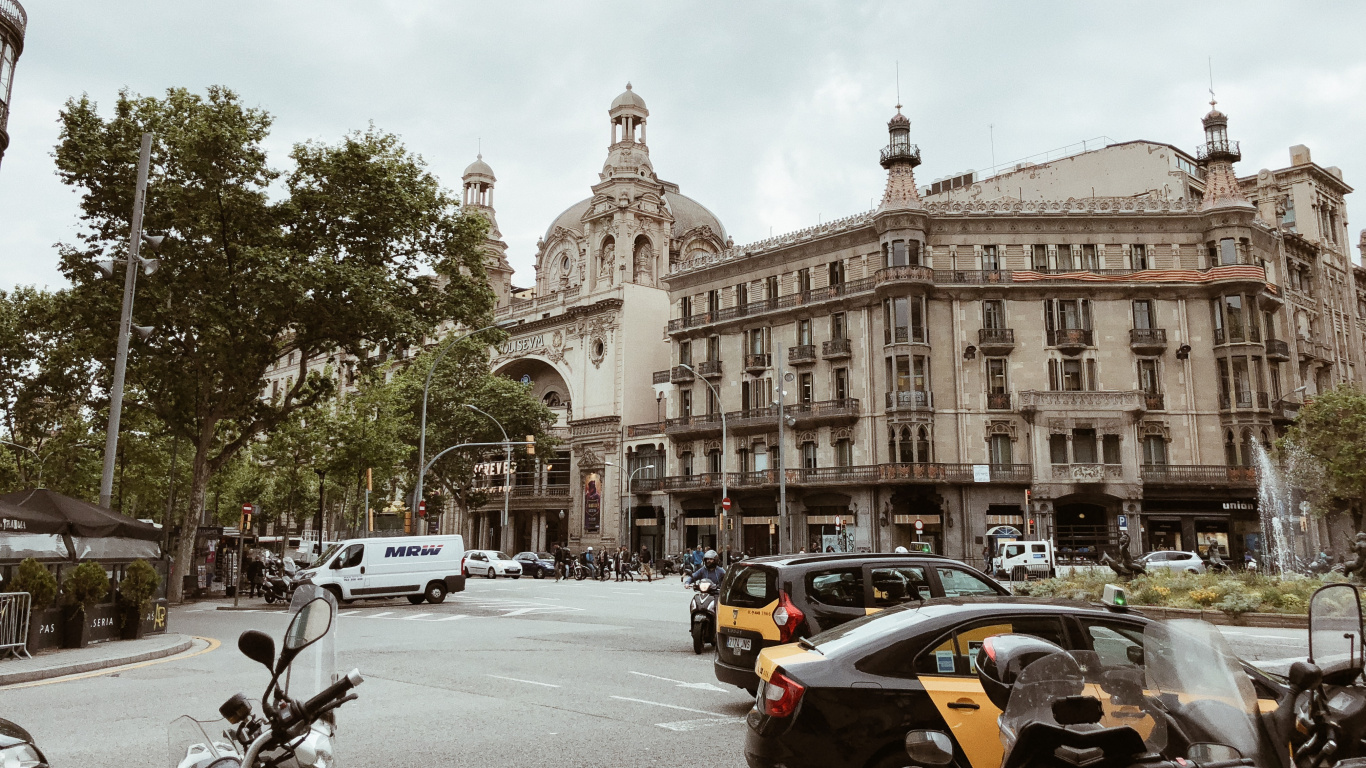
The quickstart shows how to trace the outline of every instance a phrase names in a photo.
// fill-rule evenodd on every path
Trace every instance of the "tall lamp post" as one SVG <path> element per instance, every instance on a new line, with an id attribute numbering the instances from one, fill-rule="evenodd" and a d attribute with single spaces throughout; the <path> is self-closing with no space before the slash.
<path id="1" fill-rule="evenodd" d="M 110 407 L 100 492 L 100 507 L 110 508 L 111 500 L 130 332 L 136 329 L 144 339 L 152 329 L 132 326 L 132 312 L 135 289 L 137 267 L 141 266 L 145 274 L 151 275 L 160 264 L 157 259 L 144 259 L 139 255 L 141 243 L 145 239 L 154 252 L 164 239 L 160 236 L 144 236 L 142 229 L 143 211 L 148 180 L 152 134 L 143 132 L 140 152 L 137 181 L 133 206 L 131 231 L 126 269 L 120 322 L 117 341 L 114 374 L 110 392 Z M 112 276 L 114 263 L 105 262 L 98 266 Z"/>
<path id="2" fill-rule="evenodd" d="M 412 515 L 416 517 L 418 510 L 418 506 L 422 499 L 423 483 L 423 477 L 425 473 L 425 439 L 429 390 L 431 381 L 437 366 L 446 353 L 456 343 L 484 331 L 496 328 L 505 328 L 515 323 L 509 319 L 499 323 L 495 323 L 447 340 L 440 348 L 431 365 L 424 384 L 419 443 L 418 467 L 419 471 L 412 501 L 411 508 Z"/>
<path id="3" fill-rule="evenodd" d="M 509 501 L 512 490 L 511 459 L 511 444 L 505 429 L 499 421 L 485 411 L 469 403 L 464 403 L 463 405 L 483 415 L 497 425 L 503 434 L 505 446 L 505 480 L 504 505 L 500 528 L 501 533 L 499 547 L 507 548 L 509 517 Z"/>
<path id="4" fill-rule="evenodd" d="M 615 467 L 618 471 L 619 497 L 619 502 L 622 507 L 622 517 L 625 522 L 623 525 L 624 531 L 623 536 L 623 540 L 629 539 L 630 523 L 626 506 L 626 493 L 622 486 L 623 482 L 623 467 L 610 461 L 605 461 L 604 464 Z M 630 488 L 636 474 L 644 470 L 653 470 L 656 465 L 651 464 L 639 467 L 630 472 L 629 476 L 625 482 L 627 490 Z"/>
<path id="5" fill-rule="evenodd" d="M 728 499 L 728 473 L 724 470 L 728 454 L 727 429 L 725 411 L 719 391 L 710 381 L 699 375 L 691 365 L 680 362 L 679 367 L 686 369 L 704 382 L 711 390 L 715 397 L 721 418 L 722 434 L 722 443 L 721 478 L 723 499 Z M 718 529 L 717 542 L 719 548 L 725 535 L 725 520 L 726 512 L 723 508 Z M 718 548 L 718 555 L 722 554 Z"/>

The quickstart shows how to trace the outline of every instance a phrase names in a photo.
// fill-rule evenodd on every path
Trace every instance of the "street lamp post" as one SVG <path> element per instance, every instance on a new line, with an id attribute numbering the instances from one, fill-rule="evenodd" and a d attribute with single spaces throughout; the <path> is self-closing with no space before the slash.
<path id="1" fill-rule="evenodd" d="M 143 211 L 148 180 L 152 134 L 143 132 L 142 137 L 135 194 L 131 219 L 132 221 L 119 328 L 116 348 L 115 367 L 110 393 L 110 407 L 100 492 L 100 507 L 110 508 L 111 500 L 130 332 L 132 332 L 132 312 L 136 280 L 136 270 L 140 265 L 149 276 L 157 267 L 156 260 L 142 259 L 138 253 L 144 237 L 142 229 Z M 149 244 L 155 249 L 162 242 L 160 237 L 148 237 Z M 108 265 L 112 275 L 112 265 Z"/>
<path id="2" fill-rule="evenodd" d="M 509 319 L 499 323 L 495 323 L 450 339 L 445 342 L 438 352 L 431 365 L 424 384 L 419 443 L 418 467 L 419 471 L 411 507 L 412 513 L 415 518 L 418 511 L 418 506 L 422 499 L 423 483 L 423 477 L 425 473 L 425 438 L 429 389 L 431 381 L 437 366 L 446 353 L 455 343 L 487 330 L 495 328 L 505 328 L 513 323 Z"/>
<path id="3" fill-rule="evenodd" d="M 619 503 L 623 508 L 621 512 L 624 523 L 623 541 L 629 539 L 631 522 L 628 516 L 628 510 L 626 506 L 626 492 L 622 487 L 623 478 L 622 473 L 623 467 L 610 461 L 605 461 L 604 464 L 618 468 L 619 498 Z M 653 470 L 656 466 L 651 464 L 639 467 L 630 472 L 625 482 L 626 488 L 630 488 L 636 474 L 644 470 Z"/>
<path id="4" fill-rule="evenodd" d="M 325 484 L 324 484 L 326 469 L 314 469 L 319 479 L 319 496 L 316 527 L 318 536 L 318 553 L 322 554 L 324 538 L 323 531 L 325 490 Z"/>
<path id="5" fill-rule="evenodd" d="M 722 443 L 721 478 L 723 499 L 728 499 L 728 473 L 724 470 L 728 454 L 727 429 L 725 411 L 719 391 L 709 380 L 699 375 L 691 365 L 684 363 L 680 363 L 679 367 L 684 368 L 699 378 L 710 388 L 714 395 L 720 412 L 722 429 Z M 726 512 L 723 507 L 720 523 L 718 530 L 717 543 L 719 548 L 725 533 Z M 718 557 L 721 552 L 718 548 Z"/>
<path id="6" fill-rule="evenodd" d="M 485 416 L 495 423 L 503 434 L 505 447 L 505 465 L 504 506 L 500 525 L 501 535 L 500 547 L 506 549 L 510 548 L 508 539 L 509 511 L 509 501 L 512 488 L 511 457 L 511 443 L 504 427 L 496 418 L 474 405 L 466 403 L 462 405 Z"/>

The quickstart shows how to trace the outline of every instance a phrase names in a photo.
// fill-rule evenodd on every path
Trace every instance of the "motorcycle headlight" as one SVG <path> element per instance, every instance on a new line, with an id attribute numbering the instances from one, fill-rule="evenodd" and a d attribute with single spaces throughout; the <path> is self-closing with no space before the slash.
<path id="1" fill-rule="evenodd" d="M 44 764 L 42 757 L 34 747 L 28 744 L 17 744 L 0 751 L 0 768 L 34 768 Z"/>

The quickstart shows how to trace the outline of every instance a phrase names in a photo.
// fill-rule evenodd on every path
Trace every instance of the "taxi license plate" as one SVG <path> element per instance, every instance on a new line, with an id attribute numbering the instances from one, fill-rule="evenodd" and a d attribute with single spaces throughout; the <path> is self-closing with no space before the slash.
<path id="1" fill-rule="evenodd" d="M 733 649 L 737 649 L 747 651 L 751 650 L 751 639 L 735 637 L 728 637 L 726 641 L 726 647 Z"/>

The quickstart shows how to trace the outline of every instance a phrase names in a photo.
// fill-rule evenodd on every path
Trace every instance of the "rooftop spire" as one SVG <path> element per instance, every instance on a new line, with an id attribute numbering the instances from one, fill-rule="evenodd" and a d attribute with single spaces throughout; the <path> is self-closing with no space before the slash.
<path id="1" fill-rule="evenodd" d="M 1201 204 L 1201 210 L 1230 206 L 1243 207 L 1252 207 L 1252 203 L 1242 194 L 1232 165 L 1241 159 L 1239 142 L 1229 140 L 1227 131 L 1228 117 L 1215 108 L 1216 101 L 1211 87 L 1211 110 L 1202 120 L 1207 142 L 1197 149 L 1197 158 L 1204 163 L 1206 169 L 1204 198 Z"/>
<path id="2" fill-rule="evenodd" d="M 897 103 L 897 112 L 888 123 L 889 145 L 881 151 L 880 164 L 889 171 L 883 199 L 878 210 L 909 209 L 923 208 L 915 182 L 914 169 L 921 162 L 919 148 L 909 142 L 910 120 L 901 113 L 901 104 Z"/>

